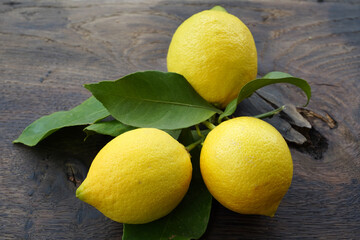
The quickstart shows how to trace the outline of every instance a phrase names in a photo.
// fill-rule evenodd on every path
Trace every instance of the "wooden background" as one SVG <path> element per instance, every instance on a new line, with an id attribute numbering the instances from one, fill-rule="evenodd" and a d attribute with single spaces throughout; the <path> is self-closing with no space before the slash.
<path id="1" fill-rule="evenodd" d="M 239 17 L 252 31 L 258 48 L 259 64 L 259 76 L 274 70 L 283 71 L 308 80 L 312 87 L 313 95 L 310 105 L 306 108 L 295 108 L 290 104 L 286 112 L 270 120 L 283 134 L 290 143 L 294 164 L 294 179 L 291 187 L 281 204 L 275 217 L 249 216 L 232 213 L 215 202 L 208 229 L 202 239 L 311 239 L 360 239 L 360 86 L 360 2 L 356 0 L 340 1 L 267 1 L 263 0 L 247 1 L 162 1 L 158 0 L 114 1 L 81 0 L 77 1 L 21 0 L 0 0 L 0 192 L 0 239 L 121 239 L 122 225 L 107 219 L 98 211 L 75 198 L 75 189 L 84 178 L 94 155 L 110 138 L 102 136 L 91 137 L 84 143 L 81 128 L 62 130 L 33 148 L 11 143 L 25 127 L 39 117 L 57 111 L 71 109 L 91 95 L 82 86 L 82 84 L 120 78 L 129 73 L 142 70 L 166 70 L 166 53 L 172 35 L 179 24 L 194 13 L 210 8 L 220 3 L 231 13 Z M 237 114 L 256 114 L 284 103 L 303 104 L 305 99 L 298 89 L 285 85 L 279 85 L 264 89 L 244 102 Z"/>

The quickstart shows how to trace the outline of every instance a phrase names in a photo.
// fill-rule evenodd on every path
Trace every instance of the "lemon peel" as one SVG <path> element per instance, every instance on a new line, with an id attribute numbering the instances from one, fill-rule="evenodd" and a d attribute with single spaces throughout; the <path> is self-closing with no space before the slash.
<path id="1" fill-rule="evenodd" d="M 274 127 L 262 120 L 251 117 L 239 117 L 224 122 L 219 125 L 209 133 L 204 142 L 201 153 L 200 162 L 201 173 L 205 183 L 209 191 L 222 205 L 231 210 L 243 214 L 256 214 L 269 216 L 273 217 L 281 200 L 286 193 L 291 184 L 293 173 L 293 165 L 290 151 L 285 141 L 281 135 Z"/>
<path id="2" fill-rule="evenodd" d="M 225 108 L 228 103 L 236 98 L 242 87 L 248 82 L 255 79 L 257 75 L 257 53 L 255 43 L 252 34 L 245 24 L 237 17 L 215 7 L 213 10 L 205 10 L 190 17 L 181 24 L 173 35 L 168 51 L 167 58 L 167 66 L 169 72 L 175 72 L 183 75 L 199 94 L 207 101 L 221 108 Z"/>
<path id="3" fill-rule="evenodd" d="M 95 207 L 106 216 L 115 221 L 125 223 L 134 224 L 138 224 L 150 222 L 160 218 L 171 212 L 180 202 L 187 192 L 191 180 L 192 172 L 192 165 L 190 160 L 190 156 L 183 145 L 178 142 L 164 131 L 152 128 L 143 128 L 129 131 L 115 138 L 106 145 L 97 155 L 93 161 L 86 178 L 76 192 L 76 196 L 81 200 Z"/>

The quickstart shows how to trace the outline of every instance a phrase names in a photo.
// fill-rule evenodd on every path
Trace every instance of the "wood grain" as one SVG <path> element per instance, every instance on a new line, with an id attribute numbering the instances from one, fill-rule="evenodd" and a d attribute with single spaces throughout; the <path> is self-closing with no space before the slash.
<path id="1" fill-rule="evenodd" d="M 102 136 L 93 136 L 84 143 L 81 128 L 61 130 L 34 148 L 17 145 L 11 143 L 29 123 L 46 114 L 74 107 L 90 95 L 81 84 L 118 78 L 132 72 L 151 69 L 166 71 L 166 53 L 172 35 L 180 23 L 194 13 L 210 8 L 219 3 L 215 1 L 140 1 L 51 1 L 47 0 L 35 1 L 0 1 L 0 143 L 1 153 L 0 168 L 0 239 L 121 239 L 122 225 L 109 220 L 96 210 L 75 198 L 75 189 L 84 178 L 91 161 L 97 152 L 110 138 Z M 286 112 L 268 120 L 279 129 L 289 142 L 294 162 L 294 177 L 292 185 L 274 218 L 241 215 L 230 212 L 215 202 L 208 230 L 202 239 L 311 239 L 357 239 L 360 234 L 360 84 L 360 3 L 356 1 L 268 1 L 257 0 L 253 1 L 222 1 L 221 5 L 248 25 L 254 36 L 258 50 L 259 62 L 259 76 L 274 70 L 283 71 L 308 80 L 312 88 L 313 96 L 308 108 L 294 107 L 305 103 L 305 98 L 297 88 L 286 85 L 274 85 L 262 90 L 241 104 L 237 114 L 257 114 L 285 103 L 293 104 Z M 307 141 L 303 144 L 299 144 L 302 135 Z M 295 112 L 301 113 L 304 118 L 300 118 Z"/>

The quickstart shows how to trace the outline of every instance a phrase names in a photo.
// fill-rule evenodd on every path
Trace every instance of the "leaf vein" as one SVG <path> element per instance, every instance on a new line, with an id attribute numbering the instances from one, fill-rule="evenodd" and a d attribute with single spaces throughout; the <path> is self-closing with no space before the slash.
<path id="1" fill-rule="evenodd" d="M 168 101 L 162 100 L 151 99 L 143 98 L 130 97 L 126 96 L 122 96 L 120 97 L 133 100 L 137 100 L 139 102 L 143 101 L 155 103 L 166 104 L 176 105 L 180 106 L 197 108 L 209 110 L 214 112 L 221 113 L 222 111 L 218 109 L 210 107 L 211 106 L 204 106 L 187 103 L 179 102 Z"/>

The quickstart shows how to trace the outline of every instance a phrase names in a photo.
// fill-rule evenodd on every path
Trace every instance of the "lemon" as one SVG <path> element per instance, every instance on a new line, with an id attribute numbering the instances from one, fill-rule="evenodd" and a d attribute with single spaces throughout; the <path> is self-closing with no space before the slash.
<path id="1" fill-rule="evenodd" d="M 211 10 L 205 10 L 190 17 L 181 24 L 173 35 L 168 51 L 167 58 L 167 67 L 169 72 L 175 72 L 183 75 L 198 93 L 207 101 L 219 107 L 224 108 L 232 100 L 236 98 L 241 88 L 248 82 L 255 79 L 257 75 L 257 53 L 255 43 L 252 34 L 245 24 L 235 16 L 230 14 L 225 11 Z"/>
<path id="2" fill-rule="evenodd" d="M 188 190 L 192 175 L 192 165 L 190 160 L 190 156 L 183 145 L 182 145 L 165 132 L 157 129 L 146 128 L 129 131 L 115 138 L 106 145 L 97 155 L 93 161 L 86 178 L 76 192 L 76 196 L 81 200 L 95 207 L 106 216 L 115 221 L 124 223 L 135 224 L 146 223 L 160 218 L 171 212 L 180 202 Z"/>
<path id="3" fill-rule="evenodd" d="M 270 216 L 274 216 L 280 202 L 290 186 L 292 180 L 293 170 L 293 165 L 290 151 L 285 141 L 279 132 L 269 124 L 264 121 L 251 117 L 239 117 L 224 122 L 219 125 L 209 133 L 205 140 L 202 148 L 200 161 L 201 173 L 208 189 L 217 201 L 230 210 L 243 214 L 254 214 Z"/>

